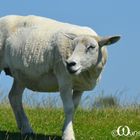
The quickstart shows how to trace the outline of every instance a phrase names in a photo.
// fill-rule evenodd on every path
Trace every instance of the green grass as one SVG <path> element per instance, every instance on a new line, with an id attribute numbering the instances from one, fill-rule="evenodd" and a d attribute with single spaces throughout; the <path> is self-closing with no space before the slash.
<path id="1" fill-rule="evenodd" d="M 133 131 L 140 131 L 140 108 L 138 107 L 118 108 L 112 108 L 97 109 L 91 110 L 84 110 L 80 109 L 76 112 L 74 122 L 74 129 L 76 137 L 76 140 L 118 140 L 122 139 L 125 140 L 129 139 L 132 140 L 136 140 L 134 139 L 140 140 L 140 136 L 125 137 L 125 136 L 121 137 L 117 136 L 118 137 L 112 137 L 111 132 L 119 126 L 122 125 L 122 126 L 126 125 L 129 126 L 130 130 Z M 33 108 L 25 107 L 25 110 L 32 126 L 37 135 L 36 138 L 38 140 L 51 140 L 51 139 L 55 140 L 55 136 L 59 137 L 57 136 L 61 136 L 61 129 L 63 124 L 64 118 L 63 110 L 61 109 L 45 108 Z M 1 105 L 0 108 L 0 139 L 4 140 L 15 140 L 20 139 L 19 136 L 19 131 L 17 128 L 13 113 L 12 112 L 11 108 L 9 106 Z"/>

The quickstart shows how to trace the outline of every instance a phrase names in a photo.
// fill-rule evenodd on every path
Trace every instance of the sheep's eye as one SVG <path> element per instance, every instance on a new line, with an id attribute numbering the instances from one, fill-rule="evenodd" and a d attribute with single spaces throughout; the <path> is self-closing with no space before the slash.
<path id="1" fill-rule="evenodd" d="M 95 48 L 96 47 L 91 45 L 87 47 L 87 50 L 91 50 Z"/>

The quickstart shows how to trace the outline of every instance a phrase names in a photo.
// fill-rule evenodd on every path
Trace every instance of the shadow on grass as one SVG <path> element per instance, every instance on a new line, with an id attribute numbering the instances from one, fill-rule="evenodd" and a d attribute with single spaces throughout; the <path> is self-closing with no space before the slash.
<path id="1" fill-rule="evenodd" d="M 51 135 L 37 134 L 25 136 L 23 136 L 18 132 L 12 132 L 0 131 L 0 140 L 61 140 L 61 137 L 59 136 Z"/>

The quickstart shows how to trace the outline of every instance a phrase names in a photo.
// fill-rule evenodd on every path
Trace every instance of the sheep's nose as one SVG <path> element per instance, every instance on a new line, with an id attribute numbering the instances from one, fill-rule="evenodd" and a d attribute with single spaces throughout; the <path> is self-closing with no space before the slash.
<path id="1" fill-rule="evenodd" d="M 66 66 L 69 73 L 72 74 L 76 73 L 77 71 L 76 67 L 77 63 L 74 61 L 66 61 Z"/>
<path id="2" fill-rule="evenodd" d="M 72 67 L 76 65 L 76 62 L 72 61 L 70 62 L 66 61 L 66 64 L 68 68 Z"/>

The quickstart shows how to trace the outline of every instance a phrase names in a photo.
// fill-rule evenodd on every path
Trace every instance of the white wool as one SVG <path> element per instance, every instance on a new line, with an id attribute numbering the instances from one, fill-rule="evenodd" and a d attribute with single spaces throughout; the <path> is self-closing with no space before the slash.
<path id="1" fill-rule="evenodd" d="M 7 73 L 14 78 L 13 86 L 10 92 L 9 97 L 10 102 L 15 114 L 18 126 L 23 134 L 33 132 L 26 116 L 23 109 L 22 104 L 22 94 L 25 88 L 30 89 L 34 91 L 47 92 L 53 92 L 60 91 L 61 97 L 63 102 L 65 114 L 65 118 L 64 129 L 62 139 L 65 140 L 75 140 L 72 121 L 73 115 L 78 105 L 83 91 L 93 89 L 96 85 L 106 62 L 107 56 L 106 47 L 100 48 L 98 40 L 98 36 L 95 31 L 88 27 L 83 27 L 66 23 L 64 23 L 47 18 L 40 17 L 36 16 L 18 16 L 13 15 L 0 18 L 0 71 L 6 69 Z M 84 69 L 79 75 L 72 75 L 68 72 L 68 68 L 65 61 L 72 56 L 72 46 L 72 41 L 63 34 L 67 33 L 75 34 L 75 36 L 82 35 L 86 35 L 86 41 L 88 40 L 87 44 L 85 44 L 85 40 L 80 40 L 81 42 L 77 46 L 80 44 L 80 52 L 79 50 L 75 53 L 77 58 L 79 52 L 79 59 L 84 58 L 83 64 L 92 64 L 85 67 L 88 69 Z M 93 38 L 94 40 L 96 49 L 88 53 L 87 53 L 85 48 L 88 46 L 93 47 Z M 92 59 L 93 55 L 95 59 L 93 64 Z M 81 48 L 83 48 L 83 53 L 81 53 Z"/>
<path id="2" fill-rule="evenodd" d="M 73 33 L 79 35 L 85 34 L 95 36 L 97 36 L 96 32 L 90 28 L 89 27 L 85 27 L 71 24 L 67 23 L 63 23 L 55 20 L 49 19 L 51 18 L 47 18 L 36 16 L 31 15 L 27 16 L 23 16 L 11 15 L 9 16 L 7 16 L 0 18 L 0 70 L 1 70 L 3 66 L 2 62 L 3 56 L 3 48 L 5 44 L 4 43 L 6 39 L 7 38 L 14 32 L 19 28 L 24 27 L 36 27 L 38 26 L 43 28 L 47 31 L 48 30 L 52 32 L 59 32 L 57 31 Z"/>

